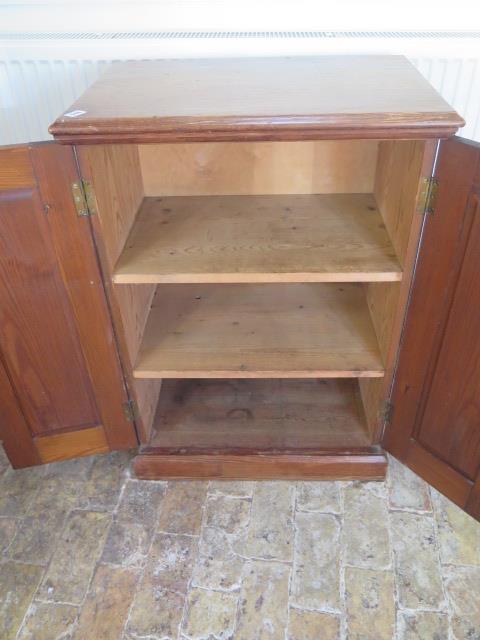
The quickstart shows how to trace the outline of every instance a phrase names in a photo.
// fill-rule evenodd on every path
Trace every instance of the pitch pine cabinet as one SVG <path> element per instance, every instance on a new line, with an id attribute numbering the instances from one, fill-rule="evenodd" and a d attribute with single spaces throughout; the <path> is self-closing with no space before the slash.
<path id="1" fill-rule="evenodd" d="M 134 464 L 138 477 L 311 478 L 382 478 L 387 464 L 381 440 L 387 424 L 388 444 L 398 416 L 392 386 L 399 358 L 399 347 L 422 233 L 434 207 L 439 140 L 451 137 L 464 122 L 402 56 L 340 56 L 305 58 L 149 61 L 116 64 L 50 127 L 60 149 L 71 154 L 78 172 L 67 190 L 77 209 L 75 222 L 87 234 L 102 282 L 105 317 L 98 320 L 98 332 L 112 331 L 111 350 L 119 360 L 116 368 L 110 365 L 110 378 L 123 385 L 141 448 Z"/>

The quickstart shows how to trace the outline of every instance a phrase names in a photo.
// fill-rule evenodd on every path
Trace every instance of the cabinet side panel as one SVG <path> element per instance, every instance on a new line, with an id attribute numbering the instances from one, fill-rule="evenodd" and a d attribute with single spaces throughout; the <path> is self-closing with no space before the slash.
<path id="1" fill-rule="evenodd" d="M 139 150 L 146 196 L 177 195 L 240 195 L 334 193 L 369 193 L 373 192 L 378 142 L 369 140 L 351 140 L 347 141 L 322 141 L 207 143 L 139 145 Z"/>
<path id="2" fill-rule="evenodd" d="M 402 267 L 408 270 L 407 260 L 411 241 L 412 227 L 416 210 L 417 194 L 420 179 L 425 148 L 425 141 L 382 141 L 379 146 L 374 192 L 377 203 L 398 258 Z"/>
<path id="3" fill-rule="evenodd" d="M 96 146 L 82 146 L 77 149 L 83 178 L 92 184 L 96 199 L 96 213 L 91 217 L 94 236 L 102 266 L 104 280 L 120 350 L 126 379 L 130 394 L 137 404 L 137 425 L 141 441 L 147 441 L 151 426 L 152 414 L 151 405 L 156 404 L 161 382 L 149 383 L 137 382 L 133 380 L 132 371 L 155 290 L 155 285 L 113 285 L 112 280 L 113 270 L 133 224 L 143 198 L 143 187 L 137 145 L 98 145 Z"/>
<path id="4" fill-rule="evenodd" d="M 436 148 L 436 141 L 386 141 L 380 143 L 375 189 L 375 194 L 378 206 L 403 269 L 403 277 L 401 283 L 370 283 L 365 286 L 368 305 L 377 336 L 386 371 L 384 378 L 378 380 L 360 381 L 360 389 L 370 431 L 374 442 L 379 442 L 384 423 L 384 411 L 392 382 L 400 339 L 415 263 L 423 220 L 423 213 L 420 209 L 421 178 L 431 176 Z"/>

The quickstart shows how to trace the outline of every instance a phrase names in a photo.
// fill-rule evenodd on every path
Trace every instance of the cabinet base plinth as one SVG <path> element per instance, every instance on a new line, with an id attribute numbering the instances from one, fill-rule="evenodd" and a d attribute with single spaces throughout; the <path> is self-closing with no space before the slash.
<path id="1" fill-rule="evenodd" d="M 135 475 L 140 479 L 234 479 L 238 480 L 305 479 L 343 480 L 352 479 L 384 480 L 388 461 L 382 449 L 372 447 L 371 451 L 340 453 L 287 453 L 277 452 L 271 453 L 263 452 L 253 453 L 187 452 L 176 453 L 148 451 L 140 451 L 134 462 Z"/>

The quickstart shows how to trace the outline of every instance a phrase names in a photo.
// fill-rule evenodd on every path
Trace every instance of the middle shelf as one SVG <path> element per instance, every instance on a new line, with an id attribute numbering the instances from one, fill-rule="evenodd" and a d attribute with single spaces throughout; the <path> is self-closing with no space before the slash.
<path id="1" fill-rule="evenodd" d="M 194 196 L 152 197 L 144 199 L 131 232 L 115 269 L 114 283 L 227 283 L 288 282 L 365 282 L 402 280 L 402 271 L 373 194 L 272 195 L 252 196 Z"/>
<path id="2" fill-rule="evenodd" d="M 287 284 L 227 284 L 159 285 L 148 320 L 134 373 L 136 378 L 270 378 L 383 377 L 384 368 L 362 285 L 357 283 Z"/>

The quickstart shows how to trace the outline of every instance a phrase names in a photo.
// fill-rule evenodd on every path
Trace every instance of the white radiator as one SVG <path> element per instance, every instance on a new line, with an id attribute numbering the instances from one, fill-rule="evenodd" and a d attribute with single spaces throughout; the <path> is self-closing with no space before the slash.
<path id="1" fill-rule="evenodd" d="M 390 53 L 407 55 L 420 71 L 444 97 L 465 119 L 467 124 L 460 132 L 462 136 L 480 141 L 480 33 L 429 33 L 305 32 L 163 32 L 156 33 L 0 34 L 0 144 L 4 145 L 49 139 L 48 125 L 78 97 L 101 73 L 109 62 L 130 59 L 151 59 L 167 57 L 196 57 L 258 55 L 318 55 L 332 53 Z"/>

